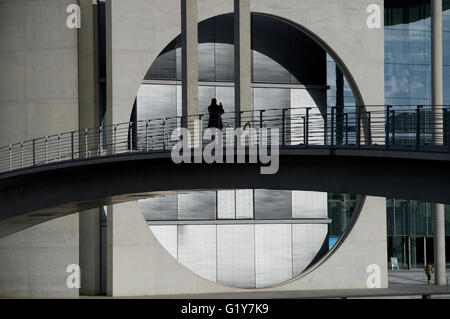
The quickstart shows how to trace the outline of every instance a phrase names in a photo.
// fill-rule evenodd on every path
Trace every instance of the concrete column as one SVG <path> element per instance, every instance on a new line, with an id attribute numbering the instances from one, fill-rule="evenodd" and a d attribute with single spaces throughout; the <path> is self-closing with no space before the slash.
<path id="1" fill-rule="evenodd" d="M 182 116 L 188 116 L 198 114 L 198 28 L 197 5 L 197 0 L 181 0 L 181 21 L 182 55 Z M 188 126 L 186 122 L 182 125 L 187 128 Z M 193 120 L 195 118 L 189 118 L 189 121 Z"/>
<path id="2" fill-rule="evenodd" d="M 99 126 L 100 121 L 99 102 L 99 80 L 98 57 L 98 9 L 97 2 L 92 0 L 80 0 L 80 5 L 83 13 L 81 17 L 82 28 L 78 29 L 78 57 L 79 105 L 79 129 L 82 130 Z M 99 208 L 79 213 L 79 263 L 81 270 L 81 285 L 80 294 L 85 295 L 96 295 L 100 294 L 100 209 Z M 99 141 L 99 138 L 92 138 L 95 133 L 92 130 L 89 134 L 89 149 L 97 149 Z M 84 135 L 80 135 L 80 146 L 85 143 Z M 82 153 L 84 154 L 85 148 L 81 148 Z"/>
<path id="3" fill-rule="evenodd" d="M 443 141 L 443 112 L 442 108 L 443 104 L 443 56 L 442 23 L 442 0 L 431 0 L 431 41 L 432 45 L 431 49 L 432 87 L 432 101 L 433 109 L 432 107 L 433 121 L 433 144 L 438 145 L 442 145 Z"/>
<path id="4" fill-rule="evenodd" d="M 235 124 L 238 128 L 246 122 L 245 117 L 249 117 L 251 113 L 247 112 L 242 115 L 243 119 L 240 123 L 238 115 L 239 115 L 241 111 L 251 111 L 251 21 L 250 0 L 234 0 L 235 20 L 234 28 L 235 44 L 235 105 L 236 119 Z"/>
<path id="5" fill-rule="evenodd" d="M 445 236 L 445 206 L 442 204 L 433 204 L 434 225 L 434 255 L 435 281 L 436 285 L 447 285 L 446 267 Z"/>
<path id="6" fill-rule="evenodd" d="M 442 0 L 431 0 L 431 18 L 432 62 L 432 98 L 433 144 L 438 145 L 442 145 L 443 141 L 443 114 L 442 110 L 443 100 L 443 58 L 442 35 Z M 446 273 L 445 248 L 445 207 L 441 204 L 433 204 L 434 224 L 434 242 L 435 282 L 438 286 L 447 284 Z"/>
<path id="7" fill-rule="evenodd" d="M 79 213 L 79 263 L 81 271 L 81 282 L 80 295 L 89 295 L 93 296 L 101 294 L 100 283 L 101 285 L 101 274 L 100 235 L 100 208 Z"/>

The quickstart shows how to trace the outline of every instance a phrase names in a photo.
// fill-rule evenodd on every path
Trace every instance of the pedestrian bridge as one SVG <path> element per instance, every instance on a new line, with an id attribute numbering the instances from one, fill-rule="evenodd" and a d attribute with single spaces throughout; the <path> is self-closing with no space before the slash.
<path id="1" fill-rule="evenodd" d="M 93 208 L 178 192 L 263 188 L 277 190 L 303 190 L 378 196 L 450 204 L 450 156 L 446 108 L 442 112 L 440 144 L 430 142 L 432 133 L 424 115 L 427 110 L 421 107 L 398 110 L 388 107 L 341 109 L 332 108 L 329 114 L 314 113 L 312 109 L 261 110 L 247 114 L 223 114 L 224 126 L 233 127 L 237 122 L 247 130 L 251 128 L 278 128 L 280 132 L 279 141 L 279 171 L 272 175 L 261 175 L 260 163 L 226 164 L 175 164 L 171 157 L 171 148 L 179 141 L 171 139 L 172 131 L 181 125 L 190 128 L 195 120 L 207 122 L 208 116 L 199 115 L 189 118 L 170 118 L 128 123 L 61 134 L 19 143 L 0 149 L 0 200 L 2 209 L 0 213 L 0 236 L 11 234 L 49 220 Z M 253 143 L 265 142 L 260 133 L 247 135 L 243 143 L 247 152 Z"/>

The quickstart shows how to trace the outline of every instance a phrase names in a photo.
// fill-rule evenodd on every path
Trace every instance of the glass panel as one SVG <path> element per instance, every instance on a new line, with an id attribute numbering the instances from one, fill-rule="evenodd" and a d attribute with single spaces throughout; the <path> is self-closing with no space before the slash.
<path id="1" fill-rule="evenodd" d="M 173 41 L 157 58 L 152 65 L 149 71 L 145 77 L 145 80 L 176 80 L 176 66 L 177 62 L 175 45 L 177 41 Z"/>
<path id="2" fill-rule="evenodd" d="M 178 261 L 195 273 L 207 279 L 216 282 L 216 225 L 178 225 Z"/>
<path id="3" fill-rule="evenodd" d="M 255 225 L 255 247 L 256 269 L 256 288 L 268 287 L 281 282 L 286 281 L 292 278 L 292 265 L 292 242 L 291 225 Z"/>
<path id="4" fill-rule="evenodd" d="M 236 215 L 235 214 L 235 191 L 231 190 L 233 191 L 219 191 L 217 192 L 218 210 L 218 219 L 235 219 Z"/>
<path id="5" fill-rule="evenodd" d="M 256 111 L 260 110 L 277 109 L 273 111 L 266 111 L 264 114 L 265 120 L 275 115 L 278 119 L 280 118 L 281 110 L 284 109 L 290 108 L 291 104 L 290 97 L 290 89 L 268 88 L 254 88 L 253 91 L 254 110 Z M 270 127 L 274 127 L 277 123 L 270 123 Z"/>
<path id="6" fill-rule="evenodd" d="M 388 199 L 386 200 L 387 212 L 387 235 L 390 236 L 395 235 L 394 230 L 394 205 L 393 200 Z"/>
<path id="7" fill-rule="evenodd" d="M 419 237 L 415 238 L 410 238 L 411 244 L 410 243 L 411 255 L 411 267 L 413 268 L 417 268 L 422 269 L 425 267 L 425 263 L 424 259 L 425 257 L 424 252 L 425 254 L 424 247 L 425 243 L 423 237 Z"/>
<path id="8" fill-rule="evenodd" d="M 314 225 L 306 224 L 305 225 L 297 224 L 293 226 L 292 240 L 293 246 L 293 272 L 294 276 L 301 274 L 311 263 L 316 261 L 322 257 L 328 250 L 328 226 L 319 224 Z"/>
<path id="9" fill-rule="evenodd" d="M 177 220 L 178 217 L 177 212 L 177 195 L 171 195 L 165 196 L 145 199 L 138 202 L 140 208 L 146 220 L 167 220 L 165 221 L 173 220 Z"/>
<path id="10" fill-rule="evenodd" d="M 215 63 L 216 81 L 227 82 L 234 82 L 234 14 L 219 15 L 215 19 L 215 38 L 216 42 L 215 51 Z"/>
<path id="11" fill-rule="evenodd" d="M 289 35 L 289 25 L 279 20 L 266 16 L 258 14 L 252 14 L 252 31 L 253 69 L 253 82 L 285 83 L 290 83 L 290 74 L 287 70 L 290 60 Z"/>
<path id="12" fill-rule="evenodd" d="M 137 120 L 143 120 L 154 119 L 166 117 L 175 117 L 177 114 L 177 90 L 176 86 L 168 85 L 146 85 L 144 84 L 140 86 L 137 97 Z"/>
<path id="13" fill-rule="evenodd" d="M 236 190 L 236 219 L 253 219 L 253 214 L 254 206 L 253 208 L 254 201 L 253 194 L 253 190 Z"/>
<path id="14" fill-rule="evenodd" d="M 214 54 L 215 50 L 215 43 L 200 43 L 198 49 L 199 59 L 198 64 L 199 62 L 199 81 L 215 81 L 215 58 Z"/>
<path id="15" fill-rule="evenodd" d="M 229 286 L 244 288 L 255 288 L 255 261 L 254 238 L 254 225 L 217 225 L 217 275 L 218 283 Z"/>
<path id="16" fill-rule="evenodd" d="M 289 25 L 290 40 L 290 60 L 289 65 L 287 68 L 291 73 L 291 83 L 297 83 L 313 85 L 326 85 L 326 52 L 317 43 L 304 33 Z"/>
<path id="17" fill-rule="evenodd" d="M 398 261 L 399 267 L 399 268 L 404 269 L 408 269 L 409 265 L 408 248 L 408 241 L 407 243 L 408 237 L 395 236 L 393 237 L 389 237 L 388 240 L 388 257 L 396 257 Z"/>
<path id="18" fill-rule="evenodd" d="M 183 194 L 178 195 L 178 220 L 212 220 L 216 219 L 216 192 L 197 192 L 199 193 Z"/>
<path id="19" fill-rule="evenodd" d="M 328 209 L 327 205 L 328 199 L 327 193 L 321 192 L 294 191 L 293 191 L 292 192 L 292 218 L 328 218 Z"/>
<path id="20" fill-rule="evenodd" d="M 292 215 L 292 191 L 263 190 L 257 189 L 255 192 L 255 219 L 291 219 Z"/>

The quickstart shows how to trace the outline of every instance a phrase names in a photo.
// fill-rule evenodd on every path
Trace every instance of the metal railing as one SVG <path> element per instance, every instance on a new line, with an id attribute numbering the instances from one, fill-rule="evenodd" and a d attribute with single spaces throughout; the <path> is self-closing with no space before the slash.
<path id="1" fill-rule="evenodd" d="M 406 106 L 382 105 L 378 106 L 361 106 L 330 107 L 325 115 L 316 107 L 264 109 L 237 113 L 229 112 L 222 115 L 223 128 L 234 128 L 236 123 L 240 123 L 244 131 L 251 131 L 246 140 L 245 144 L 258 143 L 260 138 L 258 130 L 250 130 L 261 128 L 279 129 L 279 144 L 281 148 L 309 148 L 314 147 L 337 148 L 357 148 L 391 150 L 410 150 L 428 152 L 443 152 L 450 153 L 450 106 Z M 0 173 L 31 167 L 67 161 L 72 161 L 118 154 L 136 152 L 168 152 L 179 141 L 171 139 L 172 132 L 181 126 L 193 129 L 195 121 L 199 121 L 204 131 L 208 126 L 209 114 L 200 114 L 186 117 L 169 117 L 117 124 L 63 133 L 21 142 L 0 148 Z"/>

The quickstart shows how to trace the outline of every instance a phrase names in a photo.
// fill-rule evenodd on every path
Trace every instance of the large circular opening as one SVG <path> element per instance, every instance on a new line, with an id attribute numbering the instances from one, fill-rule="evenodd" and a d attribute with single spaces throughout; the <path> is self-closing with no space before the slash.
<path id="1" fill-rule="evenodd" d="M 139 206 L 147 221 L 152 232 L 168 252 L 183 265 L 200 276 L 223 285 L 242 288 L 266 288 L 285 282 L 303 273 L 324 256 L 344 233 L 356 204 L 356 196 L 292 190 L 241 189 L 187 193 L 151 198 L 139 201 Z M 355 104 L 354 95 L 341 69 L 320 45 L 296 27 L 280 19 L 270 16 L 252 13 L 251 27 L 252 55 L 252 110 L 278 110 L 311 107 L 311 114 L 325 115 L 330 106 L 350 106 Z M 206 113 L 212 98 L 222 102 L 226 112 L 234 112 L 234 14 L 223 14 L 199 23 L 199 113 Z M 132 115 L 132 122 L 181 116 L 181 40 L 178 36 L 170 42 L 150 67 L 139 89 Z M 288 140 L 292 144 L 300 143 L 293 133 Z M 289 123 L 291 130 L 295 132 L 295 124 Z M 324 140 L 317 134 L 317 144 Z M 318 124 L 317 131 L 324 131 Z"/>

